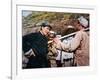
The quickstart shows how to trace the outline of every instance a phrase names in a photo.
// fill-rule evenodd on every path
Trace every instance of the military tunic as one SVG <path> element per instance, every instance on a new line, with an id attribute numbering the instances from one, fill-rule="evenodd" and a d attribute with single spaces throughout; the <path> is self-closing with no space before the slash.
<path id="1" fill-rule="evenodd" d="M 33 56 L 29 57 L 29 61 L 27 65 L 27 68 L 42 68 L 49 67 L 47 56 L 48 50 L 48 42 L 47 44 L 48 41 L 46 37 L 39 32 L 35 33 L 33 33 L 23 36 L 22 41 L 22 46 L 24 53 L 31 49 L 32 49 L 35 54 L 35 56 Z"/>

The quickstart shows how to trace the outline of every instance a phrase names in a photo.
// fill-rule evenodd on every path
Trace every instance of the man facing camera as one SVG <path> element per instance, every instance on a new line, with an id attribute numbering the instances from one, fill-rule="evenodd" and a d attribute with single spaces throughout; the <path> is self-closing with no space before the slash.
<path id="1" fill-rule="evenodd" d="M 32 53 L 30 54 L 32 55 L 28 56 L 29 60 L 27 64 L 27 67 L 25 68 L 44 68 L 49 67 L 49 63 L 47 58 L 48 50 L 48 41 L 47 37 L 49 33 L 49 32 L 51 29 L 52 28 L 48 22 L 43 22 L 40 24 L 41 28 L 39 32 L 33 33 L 23 36 L 22 42 L 24 54 L 25 52 L 27 56 L 27 51 L 29 55 L 29 53 Z M 30 51 L 31 51 L 33 52 L 29 52 Z"/>

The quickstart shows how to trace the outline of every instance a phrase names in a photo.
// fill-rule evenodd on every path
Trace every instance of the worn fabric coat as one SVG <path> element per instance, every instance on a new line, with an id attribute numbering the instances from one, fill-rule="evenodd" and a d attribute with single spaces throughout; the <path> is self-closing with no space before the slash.
<path id="1" fill-rule="evenodd" d="M 39 32 L 35 33 L 33 33 L 23 36 L 22 41 L 22 46 L 24 53 L 30 50 L 31 48 L 35 54 L 35 56 L 33 56 L 29 57 L 29 61 L 27 65 L 27 68 L 39 68 L 48 67 L 49 66 L 47 56 L 48 50 L 48 46 L 47 42 L 48 42 L 47 38 Z"/>
<path id="2" fill-rule="evenodd" d="M 75 52 L 74 56 L 75 55 L 74 63 L 78 65 L 76 66 L 88 66 L 89 64 L 89 37 L 87 33 L 85 32 L 83 31 L 85 30 L 80 30 L 82 31 L 78 31 L 75 36 L 72 40 L 70 44 L 68 45 L 67 45 L 63 43 L 58 43 L 57 47 L 60 48 L 64 49 L 62 50 L 70 51 L 74 51 Z"/>
<path id="3" fill-rule="evenodd" d="M 49 50 L 48 54 L 48 58 L 50 62 L 51 67 L 57 67 L 56 60 L 57 55 L 57 51 L 56 47 L 54 43 L 50 43 L 48 46 L 48 50 Z"/>

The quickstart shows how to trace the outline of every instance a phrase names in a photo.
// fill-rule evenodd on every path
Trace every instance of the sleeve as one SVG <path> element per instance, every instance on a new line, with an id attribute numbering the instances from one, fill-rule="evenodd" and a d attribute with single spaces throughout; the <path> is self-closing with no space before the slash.
<path id="1" fill-rule="evenodd" d="M 30 50 L 31 48 L 30 38 L 32 34 L 29 34 L 22 37 L 22 48 L 24 53 Z"/>
<path id="2" fill-rule="evenodd" d="M 72 40 L 70 44 L 70 46 L 69 50 L 72 51 L 74 51 L 77 47 L 78 49 L 78 45 L 79 46 L 82 39 L 82 32 L 80 31 L 78 32 L 77 32 L 75 36 Z"/>
<path id="3" fill-rule="evenodd" d="M 82 32 L 80 31 L 78 32 L 77 32 L 75 36 L 71 41 L 69 44 L 66 44 L 62 42 L 58 43 L 57 42 L 56 48 L 61 49 L 67 51 L 74 51 L 77 47 L 78 49 L 78 45 L 79 46 L 82 39 Z"/>
<path id="4" fill-rule="evenodd" d="M 68 51 L 69 49 L 69 44 L 66 44 L 62 42 L 60 44 L 59 42 L 56 46 L 57 49 Z"/>

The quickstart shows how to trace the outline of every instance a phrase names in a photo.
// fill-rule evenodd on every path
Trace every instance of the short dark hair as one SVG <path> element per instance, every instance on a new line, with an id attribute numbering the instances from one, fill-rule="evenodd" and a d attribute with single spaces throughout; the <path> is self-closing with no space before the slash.
<path id="1" fill-rule="evenodd" d="M 51 31 L 52 28 L 50 24 L 43 23 L 39 26 L 44 27 L 49 27 Z"/>

